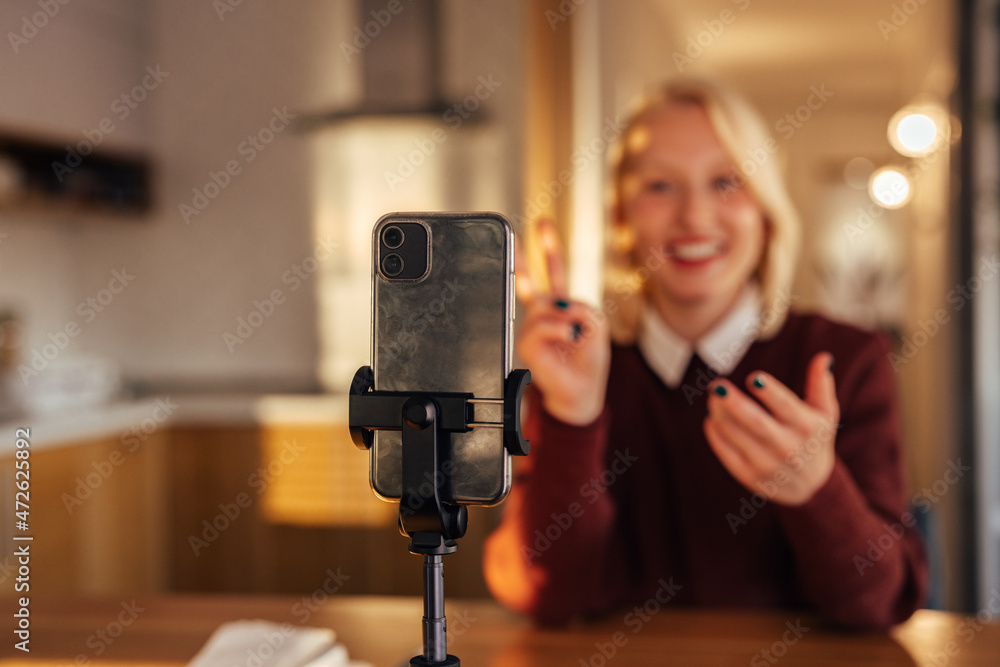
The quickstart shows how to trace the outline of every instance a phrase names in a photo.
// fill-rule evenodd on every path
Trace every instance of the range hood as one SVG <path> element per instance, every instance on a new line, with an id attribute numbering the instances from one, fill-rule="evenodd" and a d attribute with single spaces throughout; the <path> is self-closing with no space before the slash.
<path id="1" fill-rule="evenodd" d="M 441 51 L 441 8 L 438 0 L 356 0 L 357 21 L 350 38 L 341 45 L 344 56 L 360 62 L 364 94 L 362 103 L 350 108 L 330 110 L 306 115 L 298 125 L 304 129 L 313 129 L 333 123 L 362 117 L 385 116 L 440 116 L 454 106 L 454 101 L 444 101 L 441 89 L 442 56 Z"/>

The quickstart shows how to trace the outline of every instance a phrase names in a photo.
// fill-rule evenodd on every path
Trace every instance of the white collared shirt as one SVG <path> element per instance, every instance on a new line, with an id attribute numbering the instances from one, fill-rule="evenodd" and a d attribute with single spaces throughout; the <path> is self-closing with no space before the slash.
<path id="1" fill-rule="evenodd" d="M 666 324 L 652 305 L 647 303 L 643 313 L 637 339 L 637 346 L 645 360 L 668 387 L 675 388 L 679 386 L 693 354 L 697 353 L 704 363 L 718 375 L 725 376 L 733 371 L 757 337 L 761 313 L 760 296 L 758 286 L 752 282 L 747 284 L 734 306 L 722 321 L 693 345 L 681 337 Z"/>

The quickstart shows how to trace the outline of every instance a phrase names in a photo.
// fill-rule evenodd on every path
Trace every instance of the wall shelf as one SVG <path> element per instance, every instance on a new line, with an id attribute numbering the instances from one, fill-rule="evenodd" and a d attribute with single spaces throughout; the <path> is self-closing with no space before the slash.
<path id="1" fill-rule="evenodd" d="M 0 130 L 0 210 L 62 215 L 99 214 L 138 216 L 148 212 L 152 205 L 151 164 L 146 156 L 96 148 L 86 139 L 75 144 L 34 138 Z"/>

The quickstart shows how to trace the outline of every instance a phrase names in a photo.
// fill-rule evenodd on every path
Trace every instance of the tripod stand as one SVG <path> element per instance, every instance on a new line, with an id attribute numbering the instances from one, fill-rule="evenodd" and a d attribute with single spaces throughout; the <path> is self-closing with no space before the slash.
<path id="1" fill-rule="evenodd" d="M 463 433 L 477 427 L 504 428 L 504 448 L 513 455 L 527 455 L 531 446 L 520 429 L 520 402 L 524 389 L 530 382 L 530 372 L 523 369 L 511 371 L 507 379 L 503 398 L 478 398 L 469 393 L 437 393 L 373 391 L 373 371 L 367 365 L 357 371 L 350 391 L 349 424 L 353 441 L 360 448 L 366 450 L 372 446 L 375 429 L 402 431 L 402 488 L 399 513 L 400 532 L 411 538 L 409 549 L 411 553 L 424 556 L 423 654 L 410 659 L 411 667 L 458 667 L 460 660 L 447 652 L 442 556 L 457 551 L 457 539 L 465 535 L 468 522 L 468 507 L 442 500 L 440 480 L 447 480 L 448 466 L 444 466 L 451 433 Z M 503 404 L 503 421 L 497 423 L 476 421 L 474 406 L 478 403 Z"/>

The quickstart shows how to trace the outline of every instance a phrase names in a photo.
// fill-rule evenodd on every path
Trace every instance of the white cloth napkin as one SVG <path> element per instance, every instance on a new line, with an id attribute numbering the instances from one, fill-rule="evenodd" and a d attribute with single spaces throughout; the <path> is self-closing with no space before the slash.
<path id="1" fill-rule="evenodd" d="M 350 661 L 346 647 L 335 642 L 336 634 L 328 629 L 301 627 L 258 620 L 244 620 L 224 624 L 218 628 L 198 654 L 188 663 L 189 667 L 371 667 L 368 663 Z"/>

